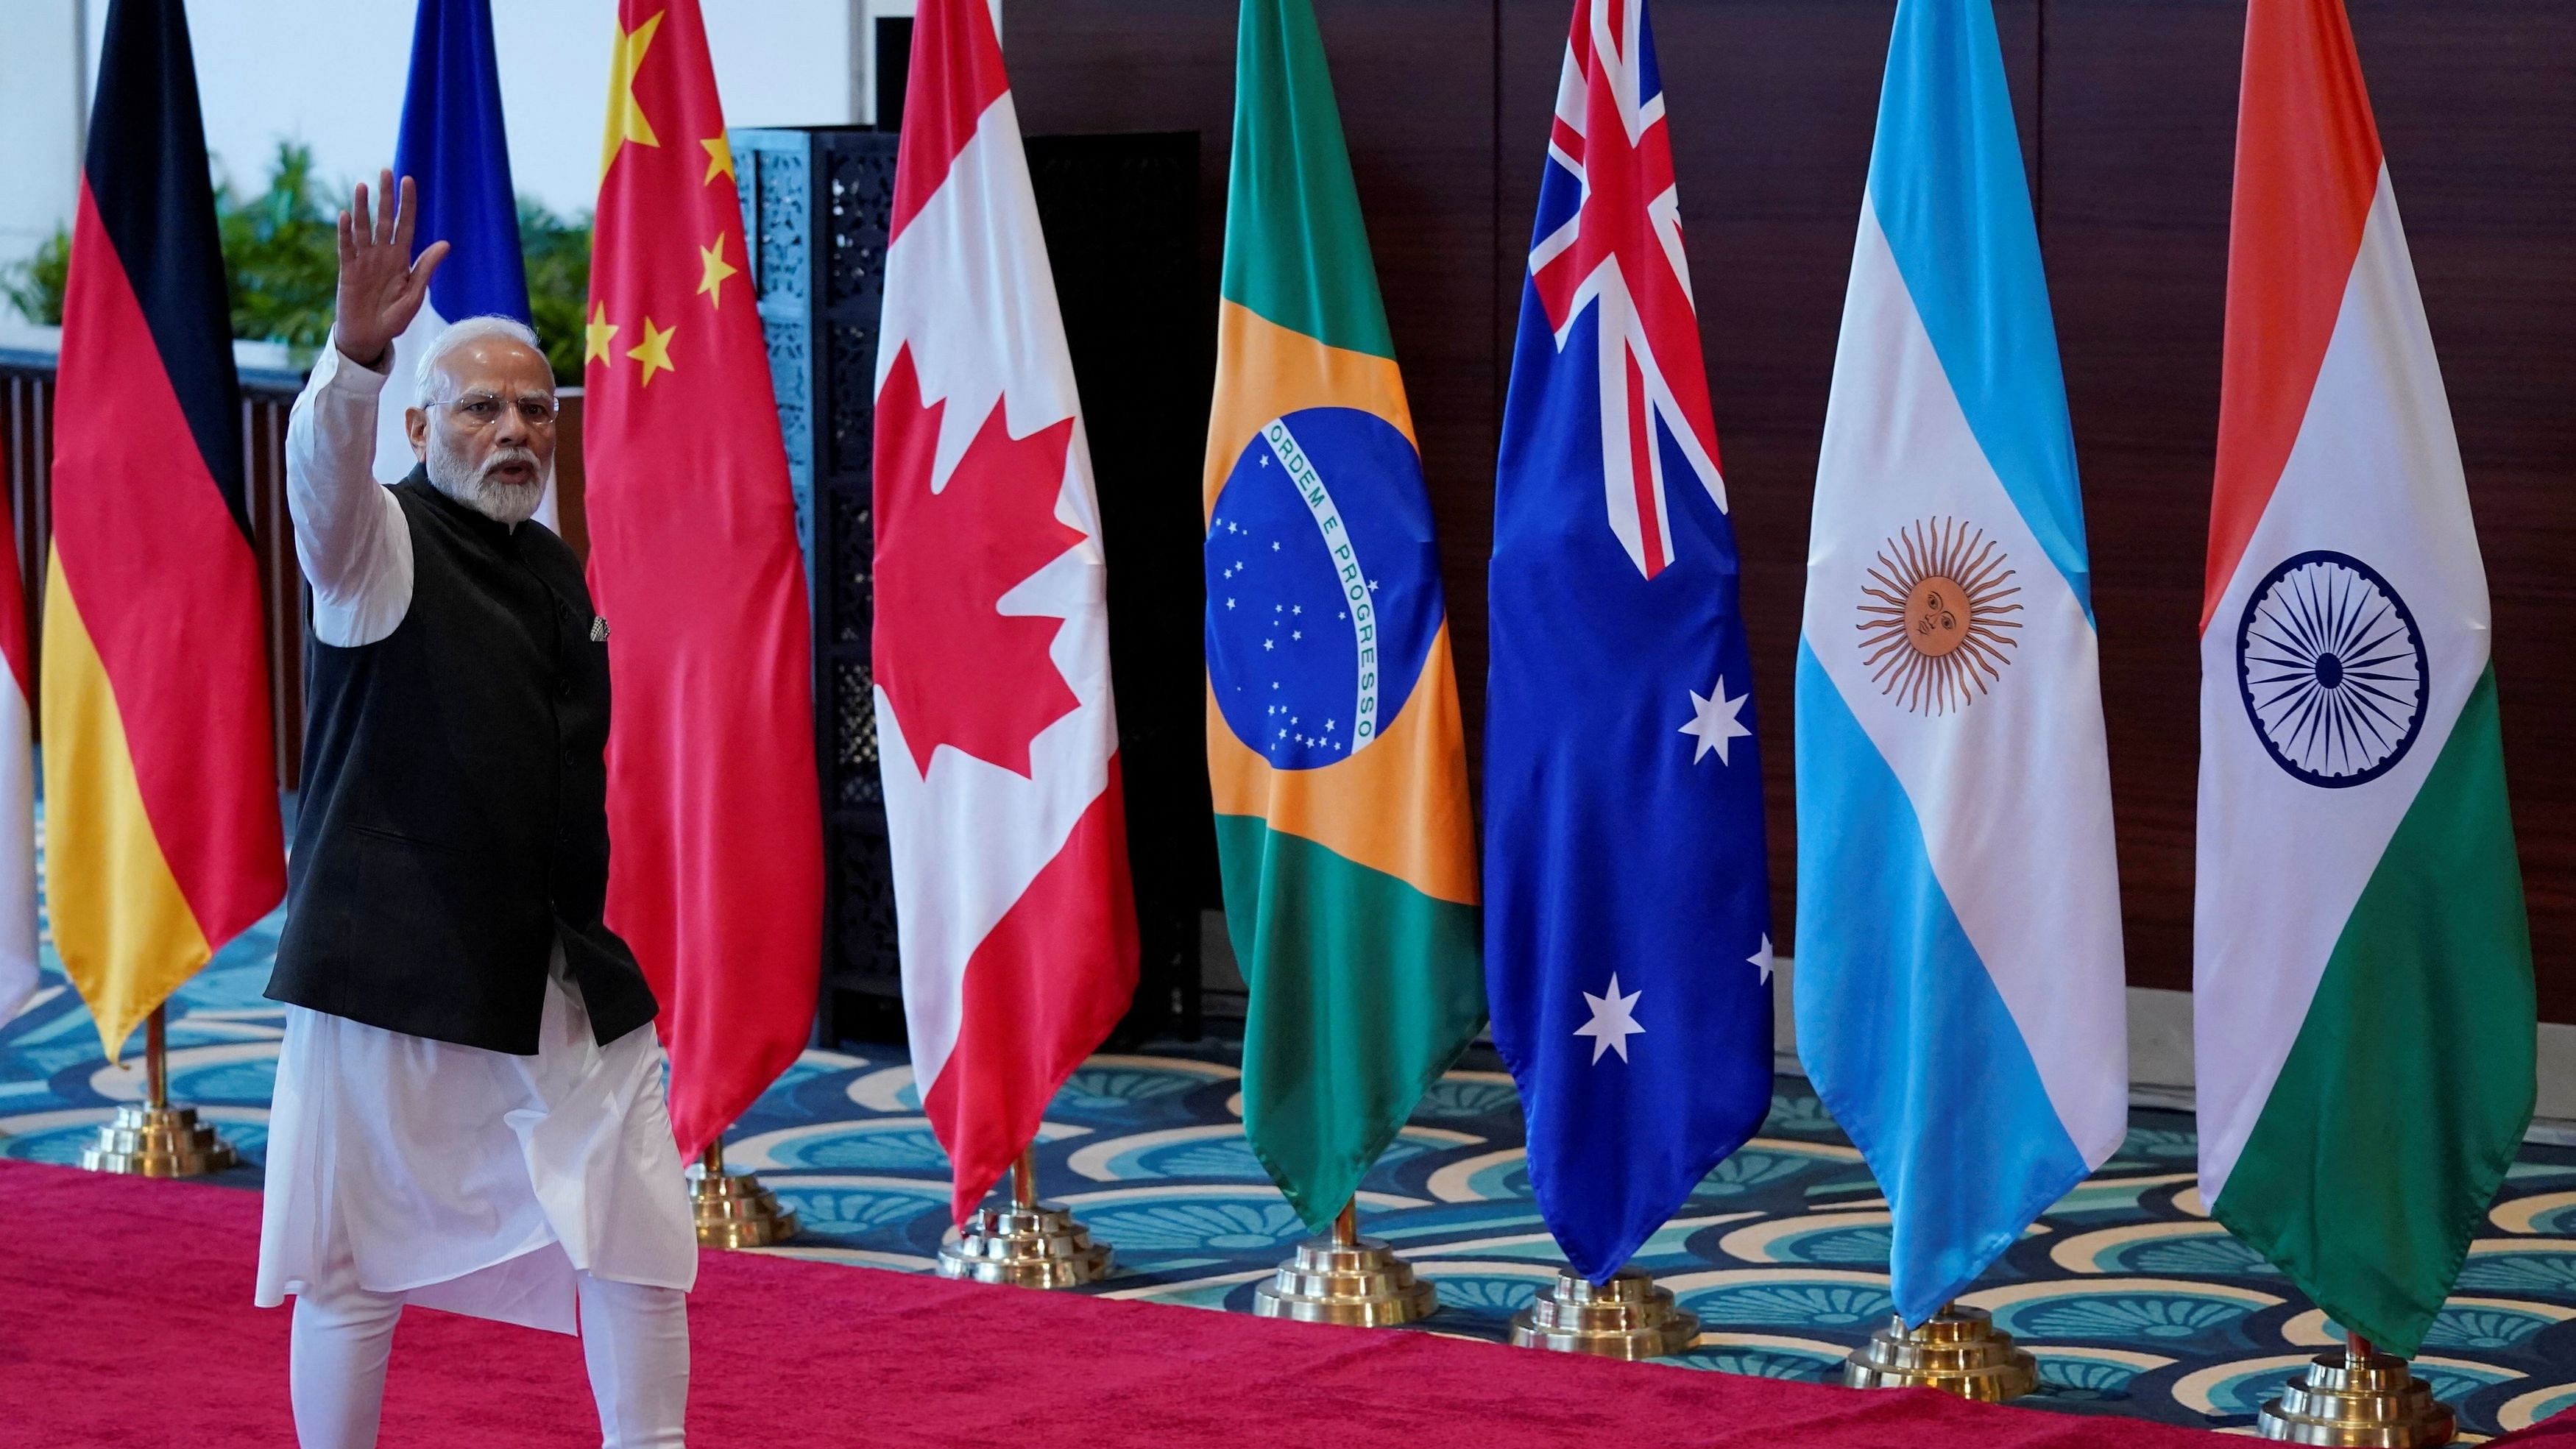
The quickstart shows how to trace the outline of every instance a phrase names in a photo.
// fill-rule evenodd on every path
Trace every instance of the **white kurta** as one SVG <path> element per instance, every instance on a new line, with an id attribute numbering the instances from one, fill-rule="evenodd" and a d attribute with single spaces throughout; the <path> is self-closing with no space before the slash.
<path id="1" fill-rule="evenodd" d="M 599 1047 L 558 945 L 552 964 L 537 1054 L 525 1057 L 414 1037 L 289 1005 L 270 1119 L 257 1303 L 274 1307 L 289 1293 L 352 1287 L 404 1295 L 410 1303 L 568 1333 L 575 1330 L 576 1268 L 610 1280 L 686 1290 L 693 1286 L 698 1256 L 683 1172 L 664 1103 L 665 1055 L 649 1025 Z M 349 363 L 329 346 L 294 408 L 288 439 L 288 493 L 300 562 L 313 588 L 313 630 L 325 644 L 351 648 L 387 637 L 407 612 L 414 577 L 409 534 L 399 503 L 372 478 L 376 410 L 385 375 Z"/>

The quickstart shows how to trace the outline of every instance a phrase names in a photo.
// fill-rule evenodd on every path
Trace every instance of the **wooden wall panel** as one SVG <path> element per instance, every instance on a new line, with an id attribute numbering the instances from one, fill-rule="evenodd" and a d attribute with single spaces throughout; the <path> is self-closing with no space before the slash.
<path id="1" fill-rule="evenodd" d="M 1389 320 L 1412 407 L 1433 507 L 1471 734 L 1481 728 L 1485 560 L 1490 548 L 1491 475 L 1498 424 L 1499 382 L 1493 345 L 1494 85 L 1492 0 L 1320 0 L 1316 6 Z M 1048 0 L 1010 6 L 1005 21 L 1016 103 L 1027 134 L 1195 129 L 1201 133 L 1202 273 L 1211 371 L 1233 99 L 1235 6 L 1203 0 Z M 1203 431 L 1207 398 L 1175 399 L 1175 425 Z M 1196 492 L 1173 506 L 1199 510 Z"/>
<path id="2" fill-rule="evenodd" d="M 2528 896 L 2544 1019 L 2576 1022 L 2576 756 L 2568 746 L 2576 737 L 2576 7 L 2559 0 L 2455 0 L 2435 7 L 2392 0 L 2353 0 L 2352 19 L 2450 399 L 2489 579 L 2509 783 Z"/>
<path id="3" fill-rule="evenodd" d="M 1433 512 L 1472 759 L 1481 757 L 1487 566 L 1491 548 L 1491 501 L 1505 355 L 1491 345 L 1501 305 L 1489 261 L 1496 253 L 1495 34 L 1492 0 L 1321 0 L 1316 9 L 1331 60 L 1355 174 L 1420 445 Z"/>
<path id="4" fill-rule="evenodd" d="M 2188 986 L 2197 732 L 2197 623 L 2216 413 L 2242 0 L 1997 0 L 1998 25 L 2038 208 L 2091 524 L 2132 982 Z M 2576 11 L 2561 0 L 2351 0 L 2355 25 L 2451 395 L 2493 590 L 2508 756 L 2547 1017 L 2576 1022 L 2576 759 L 2558 743 L 2576 734 L 2576 353 Z M 1794 918 L 1790 693 L 1814 467 L 1894 0 L 1665 0 L 1655 14 L 1688 241 L 1744 578 L 1771 814 L 1778 940 Z M 1431 484 L 1471 729 L 1481 721 L 1484 574 L 1493 458 L 1544 140 L 1570 7 L 1565 0 L 1318 0 Z M 1033 133 L 1182 128 L 1203 132 L 1202 238 L 1211 326 L 1231 104 L 1234 7 L 1219 0 L 1014 0 L 1007 25 L 1023 122 Z"/>
<path id="5" fill-rule="evenodd" d="M 2049 0 L 2040 180 L 2042 236 L 2082 473 L 2093 567 L 2131 982 L 2169 988 L 2189 987 L 2198 715 L 2198 619 L 2214 451 L 2242 0 Z"/>

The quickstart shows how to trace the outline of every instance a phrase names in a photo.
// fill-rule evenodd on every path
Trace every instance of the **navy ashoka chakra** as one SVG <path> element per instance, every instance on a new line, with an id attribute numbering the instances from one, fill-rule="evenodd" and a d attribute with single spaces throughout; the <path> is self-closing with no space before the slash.
<path id="1" fill-rule="evenodd" d="M 2421 631 L 2407 605 L 2382 574 L 2354 557 L 2326 549 L 2299 553 L 2276 566 L 2251 592 L 2238 631 L 2236 654 L 2240 694 L 2255 732 L 2273 759 L 2291 775 L 2312 785 L 2336 789 L 2378 779 L 2407 754 L 2421 730 L 2429 664 Z"/>

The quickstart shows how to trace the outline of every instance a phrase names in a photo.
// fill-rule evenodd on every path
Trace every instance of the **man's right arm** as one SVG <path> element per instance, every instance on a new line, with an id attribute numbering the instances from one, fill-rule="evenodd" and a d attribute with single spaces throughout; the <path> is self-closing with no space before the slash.
<path id="1" fill-rule="evenodd" d="M 352 648 L 389 637 L 407 612 L 413 585 L 413 562 L 408 526 L 395 495 L 375 482 L 372 471 L 378 409 L 387 374 L 358 364 L 341 351 L 335 333 L 293 407 L 286 442 L 287 496 L 299 561 L 314 593 L 314 633 L 325 644 Z"/>
<path id="2" fill-rule="evenodd" d="M 416 260 L 410 251 L 416 215 L 414 183 L 385 171 L 372 208 L 365 183 L 354 186 L 351 207 L 337 216 L 338 279 L 333 333 L 292 413 L 287 441 L 287 491 L 300 564 L 314 591 L 314 634 L 326 644 L 352 648 L 389 637 L 406 614 L 413 589 L 414 566 L 407 523 L 396 496 L 377 484 L 372 471 L 378 409 L 395 341 L 420 311 L 431 275 L 447 253 L 447 242 L 433 241 Z"/>

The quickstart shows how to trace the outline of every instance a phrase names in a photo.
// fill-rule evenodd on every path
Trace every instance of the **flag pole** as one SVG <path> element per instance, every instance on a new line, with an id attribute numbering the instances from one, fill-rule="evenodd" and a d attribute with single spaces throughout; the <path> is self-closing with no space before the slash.
<path id="1" fill-rule="evenodd" d="M 1953 1302 L 1945 1304 L 1923 1323 L 1910 1328 L 1898 1314 L 1846 1358 L 1842 1383 L 1855 1388 L 1928 1387 L 1975 1402 L 2000 1402 L 2033 1392 L 2039 1386 L 2035 1357 L 2016 1346 L 2011 1335 L 1995 1326 L 1988 1311 Z"/>
<path id="2" fill-rule="evenodd" d="M 1035 1210 L 1039 1205 L 1033 1147 L 1025 1149 L 1015 1160 L 1011 1170 L 1014 1209 L 1023 1212 Z"/>
<path id="3" fill-rule="evenodd" d="M 1633 1361 L 1675 1355 L 1695 1344 L 1701 1325 L 1696 1315 L 1678 1308 L 1673 1293 L 1657 1284 L 1648 1272 L 1627 1264 L 1597 1285 L 1570 1267 L 1560 1269 L 1552 1286 L 1512 1317 L 1509 1336 L 1512 1345 Z"/>
<path id="4" fill-rule="evenodd" d="M 2367 1337 L 2347 1331 L 2343 1348 L 2315 1356 L 2304 1375 L 2284 1384 L 2279 1396 L 2260 1405 L 2257 1430 L 2263 1439 L 2310 1445 L 2387 1446 L 2391 1449 L 2429 1449 L 2451 1443 L 2458 1426 L 2453 1408 L 2435 1398 L 2427 1382 L 2413 1375 L 2407 1359 L 2379 1352 Z"/>
<path id="5" fill-rule="evenodd" d="M 156 1007 L 147 1019 L 145 1073 L 147 1110 L 167 1109 L 168 1105 L 168 1075 L 165 1007 Z"/>
<path id="6" fill-rule="evenodd" d="M 1110 1273 L 1115 1253 L 1109 1244 L 1093 1242 L 1088 1230 L 1062 1206 L 1048 1206 L 1039 1199 L 1034 1142 L 1021 1150 L 1009 1169 L 1008 1203 L 1002 1208 L 980 1207 L 942 1237 L 936 1265 L 941 1277 L 1037 1288 L 1066 1288 L 1098 1281 Z"/>
<path id="7" fill-rule="evenodd" d="M 1438 1309 L 1435 1285 L 1417 1278 L 1412 1268 L 1380 1241 L 1363 1238 L 1357 1233 L 1356 1198 L 1345 1202 L 1325 1234 L 1301 1242 L 1268 1282 L 1255 1286 L 1253 1312 L 1258 1316 L 1354 1326 L 1392 1326 L 1420 1320 Z"/>
<path id="8" fill-rule="evenodd" d="M 725 1165 L 721 1134 L 707 1144 L 698 1162 L 686 1170 L 698 1241 L 703 1246 L 737 1249 L 768 1246 L 797 1236 L 801 1228 L 796 1212 L 785 1206 L 750 1172 L 730 1172 Z"/>
<path id="9" fill-rule="evenodd" d="M 197 1177 L 223 1171 L 239 1164 L 237 1150 L 209 1124 L 199 1122 L 194 1107 L 175 1107 L 170 1104 L 166 1032 L 166 1007 L 156 1007 L 146 1020 L 145 1101 L 120 1105 L 110 1121 L 100 1126 L 96 1139 L 82 1151 L 81 1167 L 97 1172 L 163 1178 Z"/>

